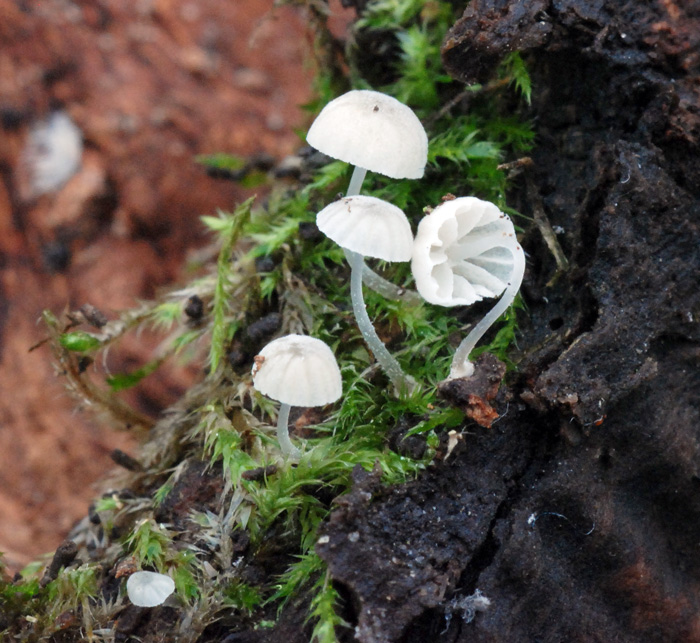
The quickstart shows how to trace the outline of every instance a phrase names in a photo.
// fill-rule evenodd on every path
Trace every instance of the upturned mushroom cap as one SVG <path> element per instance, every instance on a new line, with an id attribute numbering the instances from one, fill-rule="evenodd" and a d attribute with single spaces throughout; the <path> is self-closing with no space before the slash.
<path id="1" fill-rule="evenodd" d="M 175 584 L 172 578 L 166 575 L 154 572 L 146 571 L 138 571 L 129 576 L 127 583 L 127 593 L 130 600 L 134 605 L 141 607 L 152 607 L 160 605 L 172 594 L 175 589 Z"/>
<path id="2" fill-rule="evenodd" d="M 363 255 L 388 261 L 410 261 L 413 250 L 413 235 L 409 221 L 402 210 L 390 203 L 375 197 L 357 195 L 343 198 L 328 205 L 317 214 L 317 224 L 319 229 L 341 247 Z"/>
<path id="3" fill-rule="evenodd" d="M 305 407 L 322 406 L 338 399 L 342 393 L 342 378 L 335 358 L 330 348 L 321 340 L 306 336 L 291 334 L 274 340 L 265 346 L 257 357 L 252 373 L 254 386 L 259 392 L 285 404 Z"/>
<path id="4" fill-rule="evenodd" d="M 518 244 L 511 220 L 493 204 L 474 197 L 461 197 L 441 204 L 421 220 L 416 236 L 411 267 L 418 291 L 425 300 L 431 303 L 444 306 L 468 305 L 485 298 L 496 297 L 505 290 L 513 271 L 514 263 L 513 247 Z"/>
<path id="5" fill-rule="evenodd" d="M 406 178 L 422 178 L 427 161 L 428 139 L 422 124 L 411 109 L 391 96 L 370 90 L 353 90 L 327 103 L 313 123 L 307 135 L 307 142 L 321 152 L 339 160 L 397 179 Z"/>

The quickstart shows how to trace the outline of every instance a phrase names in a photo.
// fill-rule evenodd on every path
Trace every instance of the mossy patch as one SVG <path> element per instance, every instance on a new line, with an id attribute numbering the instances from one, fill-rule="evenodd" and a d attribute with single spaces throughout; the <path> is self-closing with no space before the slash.
<path id="1" fill-rule="evenodd" d="M 340 248 L 312 231 L 315 213 L 344 190 L 351 169 L 341 162 L 312 162 L 302 159 L 301 181 L 292 187 L 264 177 L 270 192 L 265 199 L 250 199 L 231 212 L 202 219 L 220 248 L 216 265 L 205 267 L 192 282 L 91 331 L 76 327 L 84 318 L 60 319 L 48 312 L 44 316 L 55 358 L 75 395 L 117 428 L 141 428 L 146 438 L 138 460 L 142 470 L 128 472 L 121 481 L 129 497 L 110 496 L 97 503 L 94 521 L 84 521 L 71 535 L 81 547 L 80 561 L 42 588 L 35 573 L 0 585 L 1 631 L 35 640 L 72 628 L 106 641 L 125 598 L 114 569 L 132 555 L 138 566 L 174 576 L 179 619 L 171 625 L 178 640 L 197 640 L 214 623 L 229 622 L 235 615 L 246 628 L 267 627 L 292 599 L 303 599 L 309 638 L 325 643 L 335 641 L 345 626 L 343 600 L 313 548 L 334 500 L 350 490 L 354 468 L 379 471 L 384 485 L 396 484 L 418 475 L 432 461 L 442 433 L 465 422 L 463 414 L 439 401 L 435 388 L 448 372 L 455 339 L 463 335 L 465 316 L 435 306 L 389 300 L 367 291 L 367 309 L 381 336 L 421 389 L 406 399 L 396 399 L 365 348 L 349 310 L 349 271 Z M 429 165 L 422 181 L 398 181 L 370 174 L 363 191 L 404 208 L 415 227 L 424 211 L 450 193 L 490 199 L 506 212 L 507 177 L 498 165 L 525 152 L 533 141 L 532 128 L 513 111 L 529 98 L 530 82 L 521 59 L 514 53 L 491 85 L 465 87 L 442 73 L 439 50 L 445 32 L 455 19 L 452 3 L 380 0 L 368 3 L 343 44 L 333 39 L 313 2 L 305 3 L 316 19 L 318 100 L 308 107 L 312 112 L 349 86 L 382 90 L 409 104 L 422 119 L 430 140 Z M 303 333 L 322 339 L 333 349 L 342 370 L 344 393 L 340 402 L 325 409 L 300 411 L 295 419 L 295 439 L 304 452 L 295 466 L 281 458 L 274 435 L 275 403 L 255 393 L 250 384 L 251 361 L 266 336 L 246 332 L 256 320 L 272 313 L 279 315 L 276 333 Z M 169 358 L 206 365 L 206 375 L 155 425 L 122 402 L 118 391 L 138 385 Z M 147 325 L 167 337 L 159 355 L 137 370 L 100 380 L 90 365 L 104 351 L 117 347 L 120 338 Z M 203 471 L 190 484 L 206 483 L 214 470 L 222 479 L 220 494 L 211 506 L 183 505 L 176 524 L 158 522 L 154 517 L 187 471 Z M 514 308 L 486 349 L 506 359 L 518 332 Z M 384 45 L 386 71 L 378 85 L 358 43 L 368 39 Z M 374 266 L 397 286 L 412 287 L 408 265 Z M 409 450 L 395 447 L 388 436 L 397 427 L 423 444 Z M 210 168 L 241 169 L 242 163 L 224 154 L 203 159 Z M 201 305 L 196 318 L 185 311 L 194 297 Z M 57 619 L 68 610 L 76 617 L 66 628 Z"/>

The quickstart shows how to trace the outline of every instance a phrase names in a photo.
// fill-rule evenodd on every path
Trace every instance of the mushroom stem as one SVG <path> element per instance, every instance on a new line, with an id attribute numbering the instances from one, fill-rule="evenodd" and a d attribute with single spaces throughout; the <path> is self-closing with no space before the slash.
<path id="1" fill-rule="evenodd" d="M 369 267 L 364 264 L 363 273 L 363 282 L 367 287 L 381 295 L 387 299 L 395 301 L 403 301 L 411 305 L 418 305 L 421 301 L 419 295 L 413 291 L 399 287 L 380 276 Z M 346 192 L 346 196 L 352 196 L 359 195 L 367 172 L 365 168 L 354 166 L 352 176 Z M 345 252 L 346 258 L 350 264 L 350 258 L 346 249 Z"/>
<path id="2" fill-rule="evenodd" d="M 282 402 L 278 413 L 277 428 L 277 433 L 278 441 L 280 445 L 282 453 L 288 458 L 298 459 L 301 455 L 300 450 L 293 445 L 289 436 L 288 425 L 290 411 L 291 405 Z"/>
<path id="3" fill-rule="evenodd" d="M 365 341 L 379 363 L 391 381 L 398 395 L 410 394 L 417 388 L 417 384 L 413 378 L 405 374 L 396 360 L 389 352 L 378 336 L 367 313 L 362 290 L 363 271 L 365 266 L 363 256 L 358 253 L 346 250 L 346 254 L 351 267 L 351 295 L 353 310 L 358 327 Z"/>
<path id="4" fill-rule="evenodd" d="M 408 305 L 415 306 L 419 305 L 422 301 L 419 295 L 413 290 L 399 287 L 380 276 L 364 263 L 363 272 L 363 283 L 369 288 L 382 296 L 386 299 L 393 301 L 401 301 Z M 349 251 L 343 248 L 348 263 L 350 263 Z"/>
<path id="5" fill-rule="evenodd" d="M 386 299 L 393 301 L 401 301 L 408 305 L 415 306 L 419 305 L 422 301 L 418 293 L 413 290 L 399 287 L 385 279 L 379 275 L 365 264 L 363 272 L 363 282 L 367 287 L 381 295 Z"/>
<path id="6" fill-rule="evenodd" d="M 402 301 L 408 305 L 415 306 L 419 305 L 422 301 L 419 295 L 413 290 L 399 287 L 380 276 L 364 263 L 363 272 L 363 282 L 367 287 L 381 295 L 386 299 L 393 301 Z M 343 248 L 348 263 L 350 263 L 349 251 Z"/>
<path id="7" fill-rule="evenodd" d="M 523 278 L 525 267 L 525 255 L 520 245 L 516 243 L 510 249 L 514 260 L 512 270 L 508 284 L 497 304 L 474 326 L 467 336 L 459 345 L 454 355 L 448 379 L 458 379 L 472 376 L 474 372 L 474 365 L 469 360 L 469 356 L 477 343 L 494 322 L 503 314 L 512 303 L 520 287 Z"/>
<path id="8" fill-rule="evenodd" d="M 359 166 L 354 166 L 353 171 L 350 182 L 347 189 L 346 196 L 354 196 L 360 194 L 362 185 L 364 181 L 367 171 L 368 170 Z"/>

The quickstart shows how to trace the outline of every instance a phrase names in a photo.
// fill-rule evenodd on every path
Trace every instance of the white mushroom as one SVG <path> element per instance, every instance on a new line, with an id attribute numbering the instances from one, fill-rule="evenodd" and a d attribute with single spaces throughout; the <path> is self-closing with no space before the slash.
<path id="1" fill-rule="evenodd" d="M 254 387 L 261 393 L 282 403 L 278 414 L 277 434 L 282 452 L 289 457 L 298 458 L 302 453 L 292 445 L 288 431 L 288 420 L 291 406 L 313 407 L 326 405 L 338 399 L 342 393 L 342 381 L 340 371 L 331 349 L 321 340 L 306 336 L 291 334 L 274 340 L 265 346 L 256 358 L 252 373 Z"/>
<path id="2" fill-rule="evenodd" d="M 358 326 L 366 342 L 399 394 L 412 392 L 416 386 L 415 381 L 404 373 L 396 360 L 388 351 L 377 335 L 367 313 L 362 290 L 362 277 L 365 266 L 364 255 L 389 261 L 410 261 L 413 249 L 413 236 L 408 218 L 399 207 L 374 197 L 357 195 L 343 198 L 327 206 L 317 214 L 318 228 L 344 249 L 351 268 L 351 294 L 353 309 Z"/>
<path id="3" fill-rule="evenodd" d="M 427 161 L 428 139 L 420 120 L 410 108 L 391 96 L 371 90 L 353 90 L 333 100 L 324 107 L 311 126 L 307 135 L 307 143 L 325 154 L 355 166 L 346 195 L 353 196 L 360 193 L 367 169 L 394 178 L 422 178 Z M 398 288 L 365 266 L 363 279 L 369 287 L 390 299 L 412 300 L 411 294 Z"/>
<path id="4" fill-rule="evenodd" d="M 350 197 L 345 197 L 328 205 L 317 214 L 316 222 L 320 230 L 340 246 L 363 255 L 388 261 L 410 261 L 413 250 L 413 235 L 410 224 L 404 212 L 396 206 L 376 197 L 358 195 Z"/>
<path id="5" fill-rule="evenodd" d="M 461 197 L 443 203 L 422 219 L 416 236 L 411 267 L 418 291 L 429 303 L 445 306 L 468 305 L 485 298 L 503 295 L 497 304 L 471 331 L 458 348 L 453 359 L 449 378 L 467 377 L 473 374 L 473 365 L 468 358 L 475 345 L 487 330 L 510 305 L 518 291 L 524 274 L 525 262 L 524 252 L 518 243 L 512 221 L 493 204 L 474 197 Z"/>
<path id="6" fill-rule="evenodd" d="M 146 571 L 138 571 L 129 576 L 127 583 L 127 594 L 131 602 L 135 605 L 141 607 L 152 607 L 160 605 L 175 591 L 175 584 L 173 579 L 166 575 L 154 572 Z"/>
<path id="7" fill-rule="evenodd" d="M 333 100 L 325 106 L 313 123 L 307 135 L 307 142 L 316 149 L 332 157 L 353 164 L 355 168 L 347 196 L 358 194 L 367 169 L 396 179 L 407 178 L 422 178 L 427 160 L 428 141 L 424 128 L 415 114 L 411 109 L 391 96 L 371 90 L 353 90 Z"/>

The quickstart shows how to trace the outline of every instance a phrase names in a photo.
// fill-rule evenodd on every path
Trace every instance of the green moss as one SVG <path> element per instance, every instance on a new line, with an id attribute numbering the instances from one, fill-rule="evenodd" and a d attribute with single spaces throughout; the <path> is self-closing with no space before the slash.
<path id="1" fill-rule="evenodd" d="M 163 570 L 165 566 L 166 554 L 171 543 L 171 535 L 162 527 L 158 525 L 152 520 L 143 520 L 125 540 L 126 550 L 133 554 L 142 566 L 153 567 L 159 571 Z"/>
<path id="2" fill-rule="evenodd" d="M 225 603 L 235 609 L 250 615 L 262 604 L 263 598 L 260 589 L 238 580 L 233 580 L 223 588 L 223 598 Z"/>
<path id="3" fill-rule="evenodd" d="M 12 630 L 11 624 L 20 624 L 25 621 L 27 616 L 31 617 L 36 613 L 41 613 L 37 609 L 41 604 L 42 591 L 40 587 L 37 572 L 41 567 L 40 563 L 32 565 L 32 568 L 23 570 L 21 577 L 12 583 L 6 575 L 4 564 L 0 553 L 0 637 L 9 636 Z"/>
<path id="4" fill-rule="evenodd" d="M 116 393 L 136 384 L 170 357 L 209 363 L 208 375 L 156 429 L 145 449 L 146 472 L 134 474 L 131 481 L 146 495 L 122 510 L 114 497 L 105 499 L 97 506 L 125 536 L 111 544 L 111 563 L 132 553 L 140 565 L 172 574 L 194 629 L 219 619 L 226 609 L 265 619 L 264 604 L 281 610 L 291 596 L 307 596 L 312 639 L 327 643 L 335 640 L 341 600 L 313 548 L 319 527 L 330 511 L 330 499 L 349 491 L 353 467 L 381 468 L 384 484 L 397 484 L 417 475 L 431 462 L 441 432 L 463 424 L 463 413 L 440 405 L 435 388 L 448 372 L 454 344 L 465 332 L 450 310 L 426 304 L 406 305 L 366 292 L 368 312 L 407 373 L 421 383 L 421 389 L 408 399 L 396 400 L 372 362 L 349 311 L 349 274 L 342 251 L 328 240 L 310 242 L 299 235 L 299 223 L 314 221 L 315 213 L 344 190 L 350 173 L 346 164 L 334 161 L 314 170 L 308 181 L 297 189 L 273 184 L 266 202 L 248 200 L 232 212 L 202 219 L 221 245 L 216 267 L 184 288 L 127 312 L 95 334 L 75 330 L 46 313 L 55 354 L 76 393 L 118 423 L 139 422 Z M 362 191 L 394 202 L 417 224 L 426 207 L 435 206 L 445 194 L 476 195 L 504 207 L 507 181 L 498 164 L 527 150 L 534 140 L 530 125 L 502 108 L 512 102 L 512 87 L 528 102 L 532 87 L 521 57 L 512 54 L 499 71 L 503 82 L 492 88 L 465 87 L 445 76 L 440 69 L 439 46 L 455 16 L 451 2 L 412 0 L 374 0 L 355 25 L 344 58 L 332 40 L 318 7 L 308 1 L 317 32 L 319 101 L 313 102 L 314 109 L 348 87 L 339 70 L 349 68 L 354 87 L 370 87 L 353 43 L 364 33 L 382 40 L 395 55 L 391 58 L 393 81 L 378 88 L 411 105 L 425 122 L 430 142 L 429 165 L 422 181 L 397 181 L 370 174 Z M 306 427 L 302 458 L 296 466 L 281 461 L 273 427 L 278 405 L 251 390 L 249 374 L 233 371 L 225 356 L 248 323 L 271 309 L 282 313 L 282 332 L 309 333 L 327 342 L 336 354 L 343 376 L 344 396 L 319 423 Z M 191 512 L 192 538 L 154 520 L 154 511 L 174 489 L 180 465 L 190 458 L 222 469 L 223 492 L 215 511 Z M 169 334 L 164 355 L 129 374 L 114 376 L 102 386 L 85 373 L 78 360 L 113 347 L 123 335 L 144 326 Z M 251 541 L 245 557 L 253 559 L 277 538 L 287 555 L 275 581 L 267 585 L 251 583 L 236 575 L 230 535 L 245 531 Z M 412 420 L 409 434 L 424 436 L 427 448 L 419 460 L 403 456 L 387 447 L 387 433 L 408 417 Z M 95 567 L 66 571 L 52 585 L 57 597 L 70 585 L 82 601 L 94 602 Z M 36 580 L 22 584 L 0 586 L 2 599 L 16 615 L 31 607 L 39 590 Z M 487 349 L 506 360 L 517 337 L 516 306 L 512 307 Z M 374 266 L 395 283 L 411 287 L 409 266 L 398 264 Z M 182 314 L 188 298 L 201 298 L 205 314 L 195 325 Z M 215 168 L 241 169 L 242 160 L 217 154 L 202 161 Z M 255 268 L 256 259 L 271 257 L 275 267 L 261 275 Z M 93 613 L 95 625 L 109 626 L 106 614 Z"/>

